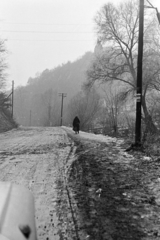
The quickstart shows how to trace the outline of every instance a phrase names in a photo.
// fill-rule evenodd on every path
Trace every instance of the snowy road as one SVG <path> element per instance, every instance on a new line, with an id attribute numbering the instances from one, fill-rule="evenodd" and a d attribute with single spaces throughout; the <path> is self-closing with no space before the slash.
<path id="1" fill-rule="evenodd" d="M 74 147 L 72 143 L 68 138 L 66 132 L 60 128 L 21 128 L 19 129 L 0 134 L 0 181 L 8 181 L 25 187 L 31 190 L 34 196 L 35 202 L 35 207 L 36 211 L 35 214 L 37 230 L 37 235 L 39 240 L 43 239 L 52 239 L 56 240 L 68 230 L 68 226 L 62 226 L 63 232 L 62 234 L 60 224 L 64 225 L 64 221 L 65 221 L 61 215 L 61 211 L 65 211 L 68 216 L 72 215 L 66 212 L 69 211 L 69 204 L 67 201 L 67 195 L 65 189 L 65 171 L 64 167 L 67 160 L 72 157 Z M 57 201 L 65 201 L 57 211 Z"/>
<path id="2" fill-rule="evenodd" d="M 35 202 L 35 215 L 38 240 L 60 240 L 65 239 L 69 240 L 76 239 L 78 240 L 83 239 L 111 239 L 109 240 L 117 239 L 122 240 L 127 239 L 132 239 L 137 240 L 142 239 L 147 240 L 160 239 L 160 179 L 159 175 L 160 167 L 160 163 L 159 158 L 155 160 L 140 153 L 130 153 L 125 152 L 126 144 L 123 139 L 118 139 L 107 136 L 97 135 L 80 131 L 79 135 L 74 134 L 71 128 L 63 127 L 37 128 L 21 128 L 0 134 L 0 181 L 5 181 L 17 184 L 27 188 L 31 190 L 34 196 Z"/>

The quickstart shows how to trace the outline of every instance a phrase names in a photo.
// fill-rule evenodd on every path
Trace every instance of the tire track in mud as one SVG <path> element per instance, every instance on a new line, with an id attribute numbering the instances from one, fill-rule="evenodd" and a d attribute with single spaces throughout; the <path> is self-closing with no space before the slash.
<path id="1" fill-rule="evenodd" d="M 78 233 L 77 225 L 73 209 L 72 197 L 70 194 L 70 190 L 68 184 L 68 179 L 67 177 L 70 170 L 70 167 L 72 163 L 75 159 L 75 152 L 76 148 L 73 141 L 71 139 L 69 140 L 70 144 L 70 150 L 63 163 L 58 165 L 60 176 L 64 176 L 62 177 L 57 178 L 57 185 L 59 190 L 60 188 L 60 191 L 58 191 L 58 202 L 57 206 L 59 215 L 58 216 L 60 222 L 60 226 L 59 231 L 60 239 L 65 239 L 70 240 L 74 239 L 76 240 L 80 240 Z"/>

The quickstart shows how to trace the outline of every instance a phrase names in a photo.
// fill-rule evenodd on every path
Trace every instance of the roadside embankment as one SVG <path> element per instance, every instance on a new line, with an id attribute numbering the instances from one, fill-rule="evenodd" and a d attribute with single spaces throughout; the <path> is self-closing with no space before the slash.
<path id="1" fill-rule="evenodd" d="M 0 111 L 0 133 L 10 130 L 17 127 L 17 125 L 14 120 L 2 111 Z"/>

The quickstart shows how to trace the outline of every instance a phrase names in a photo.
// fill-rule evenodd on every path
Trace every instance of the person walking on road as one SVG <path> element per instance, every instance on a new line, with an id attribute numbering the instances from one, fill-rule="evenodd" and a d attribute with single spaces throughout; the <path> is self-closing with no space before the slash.
<path id="1" fill-rule="evenodd" d="M 80 125 L 80 121 L 78 117 L 79 116 L 76 116 L 73 121 L 73 129 L 75 132 L 75 134 L 78 134 L 79 133 Z"/>

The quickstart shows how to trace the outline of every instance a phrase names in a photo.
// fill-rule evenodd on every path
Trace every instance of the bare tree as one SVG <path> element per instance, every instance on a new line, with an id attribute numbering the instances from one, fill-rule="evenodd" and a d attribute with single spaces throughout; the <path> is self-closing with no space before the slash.
<path id="1" fill-rule="evenodd" d="M 117 86 L 115 85 L 117 84 L 113 84 L 107 83 L 109 84 L 102 85 L 103 95 L 102 99 L 101 100 L 101 112 L 99 115 L 99 121 L 100 125 L 102 125 L 104 130 L 103 130 L 105 134 L 111 133 L 118 134 L 119 125 L 121 128 L 122 126 L 121 120 L 122 118 L 122 114 L 126 103 L 126 99 L 123 96 L 123 94 L 122 89 Z"/>
<path id="2" fill-rule="evenodd" d="M 87 73 L 88 79 L 85 87 L 89 87 L 98 81 L 102 83 L 114 81 L 119 82 L 121 86 L 124 86 L 124 97 L 136 90 L 136 82 L 137 78 L 136 74 L 137 70 L 137 55 L 138 33 L 138 23 L 139 19 L 138 8 L 138 4 L 137 0 L 127 0 L 126 2 L 122 3 L 116 7 L 111 3 L 106 4 L 97 15 L 95 19 L 98 38 L 103 46 L 103 51 L 97 56 L 95 58 L 92 65 Z M 157 32 L 153 26 L 157 26 L 155 20 L 151 17 L 145 19 L 144 43 L 143 80 L 143 89 L 142 104 L 144 115 L 144 119 L 147 127 L 150 131 L 155 132 L 156 128 L 149 113 L 146 102 L 147 92 L 151 91 L 155 89 L 159 91 L 160 65 L 160 42 L 158 37 L 157 39 Z"/>
<path id="3" fill-rule="evenodd" d="M 114 132 L 116 135 L 118 132 L 118 120 L 120 112 L 122 108 L 122 102 L 120 100 L 120 96 L 119 92 L 114 86 L 110 86 L 110 91 L 107 91 L 105 95 L 105 102 L 106 120 L 107 120 L 106 123 L 109 123 L 109 126 Z"/>
<path id="4" fill-rule="evenodd" d="M 11 106 L 10 99 L 8 98 L 7 97 L 8 94 L 5 93 L 6 79 L 7 73 L 6 75 L 6 70 L 7 66 L 6 61 L 7 51 L 5 45 L 5 40 L 0 39 L 0 110 L 1 114 L 3 112 L 6 116 L 6 114 L 11 117 L 9 110 L 9 109 Z"/>

